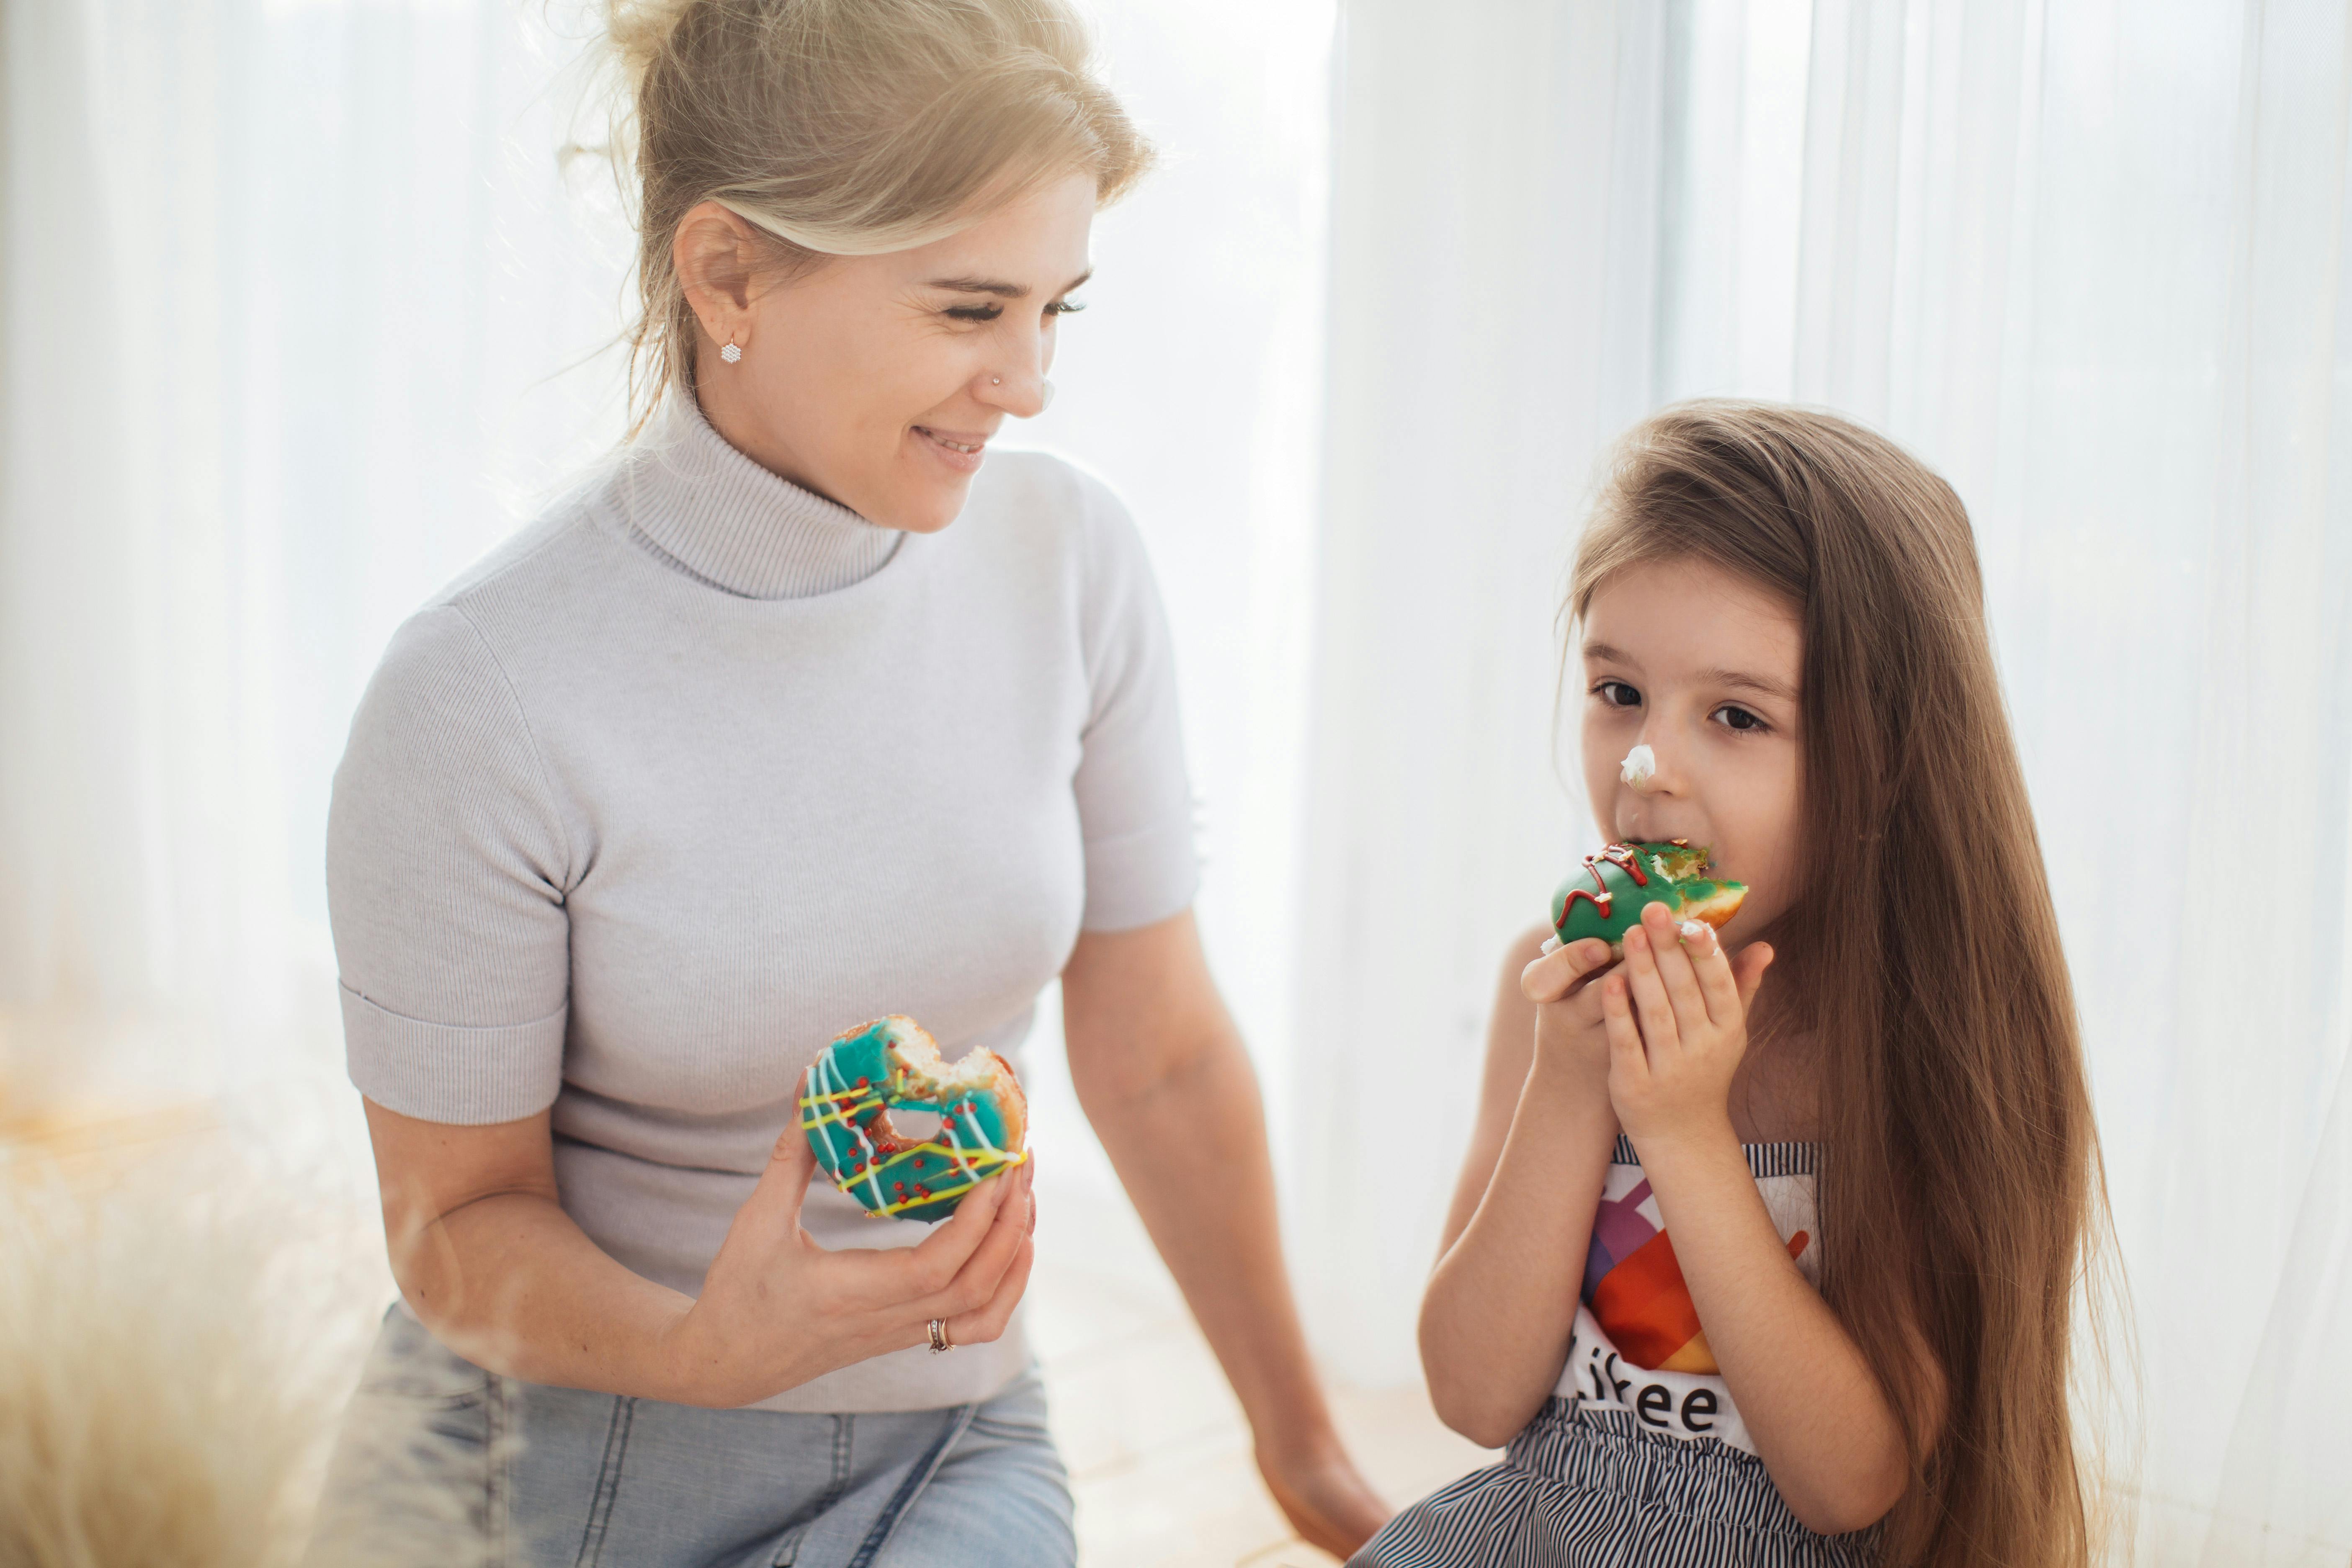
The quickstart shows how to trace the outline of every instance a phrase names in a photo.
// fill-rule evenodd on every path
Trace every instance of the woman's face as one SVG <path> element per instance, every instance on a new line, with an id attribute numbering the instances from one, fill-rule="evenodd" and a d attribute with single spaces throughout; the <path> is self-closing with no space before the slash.
<path id="1" fill-rule="evenodd" d="M 727 276 L 719 247 L 730 258 L 745 225 L 712 203 L 695 210 L 681 226 L 677 256 L 702 326 L 695 373 L 704 413 L 721 436 L 766 468 L 883 526 L 924 533 L 943 528 L 960 513 L 986 445 L 1007 416 L 1029 417 L 1042 411 L 1059 316 L 1076 308 L 1066 297 L 1085 280 L 1097 189 L 1091 174 L 1074 174 L 1041 188 L 955 235 L 914 249 L 879 256 L 831 258 L 813 270 L 787 279 L 755 279 L 737 289 L 698 280 Z M 719 353 L 731 336 L 741 356 L 730 364 Z"/>
<path id="2" fill-rule="evenodd" d="M 1582 623 L 1585 692 L 1581 731 L 1583 766 L 1596 825 L 1612 840 L 1664 841 L 1680 837 L 1711 848 L 1715 870 L 1751 889 L 1726 937 L 1759 931 L 1787 907 L 1797 890 L 1801 777 L 1799 702 L 1802 645 L 1801 624 L 1788 603 L 1745 579 L 1700 560 L 1679 559 L 1626 567 L 1601 581 Z M 1654 773 L 1641 784 L 1627 784 L 1622 767 L 1632 748 L 1646 743 L 1654 756 Z"/>

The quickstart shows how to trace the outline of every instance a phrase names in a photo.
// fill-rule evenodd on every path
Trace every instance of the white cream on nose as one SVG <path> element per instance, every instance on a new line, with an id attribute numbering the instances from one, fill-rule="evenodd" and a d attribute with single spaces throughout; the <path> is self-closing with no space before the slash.
<path id="1" fill-rule="evenodd" d="M 1621 779 L 1626 784 L 1637 789 L 1646 786 L 1655 774 L 1655 758 L 1651 745 L 1643 742 L 1633 747 L 1621 763 Z"/>

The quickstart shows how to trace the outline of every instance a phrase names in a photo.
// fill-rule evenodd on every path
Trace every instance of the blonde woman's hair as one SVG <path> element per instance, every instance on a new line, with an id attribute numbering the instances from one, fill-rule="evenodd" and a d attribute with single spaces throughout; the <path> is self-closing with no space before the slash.
<path id="1" fill-rule="evenodd" d="M 1150 147 L 1092 70 L 1087 28 L 1065 0 L 609 0 L 608 27 L 628 89 L 613 144 L 624 165 L 635 163 L 641 316 L 631 332 L 630 401 L 636 430 L 670 389 L 691 386 L 698 323 L 673 263 L 673 242 L 685 214 L 714 200 L 749 223 L 768 246 L 760 269 L 788 277 L 829 257 L 880 254 L 915 247 L 951 234 L 1046 183 L 1073 173 L 1091 173 L 1105 205 L 1127 191 L 1150 164 Z"/>

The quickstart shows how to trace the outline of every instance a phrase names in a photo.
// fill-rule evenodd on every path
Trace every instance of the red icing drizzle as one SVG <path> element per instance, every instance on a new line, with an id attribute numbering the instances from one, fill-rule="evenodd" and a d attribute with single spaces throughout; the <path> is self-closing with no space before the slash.
<path id="1" fill-rule="evenodd" d="M 1564 898 L 1555 927 L 1564 926 L 1576 900 L 1581 899 L 1592 905 L 1601 919 L 1611 919 L 1613 897 L 1602 879 L 1597 862 L 1605 859 L 1618 866 L 1626 872 L 1636 887 L 1646 887 L 1647 879 L 1639 864 L 1640 853 L 1631 845 L 1615 844 L 1605 847 L 1598 855 L 1585 857 L 1584 864 L 1595 885 L 1595 891 L 1579 888 L 1570 889 Z"/>
<path id="2" fill-rule="evenodd" d="M 1629 845 L 1611 845 L 1603 848 L 1597 858 L 1588 858 L 1588 865 L 1595 858 L 1608 859 L 1626 871 L 1637 887 L 1646 887 L 1646 879 L 1639 866 L 1639 852 Z M 1596 868 L 1595 873 L 1596 882 L 1599 879 Z"/>
<path id="3" fill-rule="evenodd" d="M 1592 876 L 1598 893 L 1580 888 L 1570 889 L 1564 899 L 1556 924 L 1564 926 L 1575 901 L 1580 898 L 1592 904 L 1599 916 L 1605 920 L 1610 918 L 1612 897 L 1601 877 L 1592 857 L 1587 857 L 1585 863 L 1586 868 Z"/>

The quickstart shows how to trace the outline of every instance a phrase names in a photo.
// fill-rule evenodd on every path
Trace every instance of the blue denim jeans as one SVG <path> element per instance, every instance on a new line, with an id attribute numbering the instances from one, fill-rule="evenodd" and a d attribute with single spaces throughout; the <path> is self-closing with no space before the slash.
<path id="1" fill-rule="evenodd" d="M 1053 1568 L 1076 1563 L 1073 1508 L 1064 1468 L 1047 1430 L 1043 1388 L 1034 1370 L 983 1404 L 921 1412 L 820 1415 L 703 1408 L 529 1384 L 491 1374 L 447 1352 L 401 1306 L 388 1313 L 337 1445 L 309 1562 L 312 1568 L 381 1562 L 460 1563 L 495 1568 Z"/>

